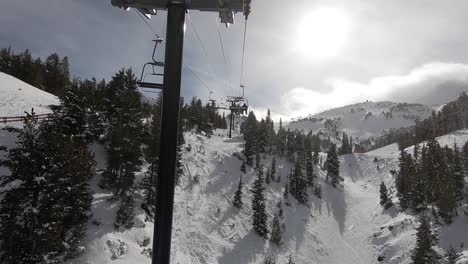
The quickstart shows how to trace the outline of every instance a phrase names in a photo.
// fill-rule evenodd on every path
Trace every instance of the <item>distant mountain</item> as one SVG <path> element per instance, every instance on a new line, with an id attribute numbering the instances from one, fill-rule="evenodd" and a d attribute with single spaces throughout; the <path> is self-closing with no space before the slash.
<path id="1" fill-rule="evenodd" d="M 24 111 L 30 112 L 33 107 L 36 114 L 42 114 L 51 112 L 49 105 L 59 105 L 59 99 L 53 95 L 28 84 L 10 75 L 0 72 L 0 117 L 21 116 L 25 115 Z"/>
<path id="2" fill-rule="evenodd" d="M 333 135 L 340 134 L 344 132 L 353 137 L 362 140 L 377 136 L 387 129 L 407 127 L 414 125 L 415 121 L 424 119 L 430 116 L 432 112 L 439 108 L 418 104 L 397 103 L 388 101 L 376 102 L 366 101 L 368 102 L 359 103 L 329 110 L 304 118 L 293 119 L 286 128 L 302 130 L 306 132 L 310 131 L 327 133 Z"/>

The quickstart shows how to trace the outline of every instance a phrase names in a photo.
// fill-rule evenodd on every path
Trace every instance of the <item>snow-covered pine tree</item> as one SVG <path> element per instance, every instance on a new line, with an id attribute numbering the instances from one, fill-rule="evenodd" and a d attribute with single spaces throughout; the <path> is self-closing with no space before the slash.
<path id="1" fill-rule="evenodd" d="M 386 209 L 390 208 L 393 204 L 391 200 L 388 195 L 388 190 L 384 182 L 381 182 L 380 189 L 380 205 L 384 207 Z"/>
<path id="2" fill-rule="evenodd" d="M 421 213 L 419 221 L 420 221 L 420 225 L 417 229 L 417 237 L 416 246 L 412 253 L 411 258 L 414 264 L 438 264 L 440 260 L 440 255 L 432 248 L 437 242 L 437 236 L 433 232 L 428 217 L 425 213 Z"/>
<path id="3" fill-rule="evenodd" d="M 331 185 L 335 188 L 340 183 L 339 166 L 340 166 L 338 156 L 336 149 L 336 145 L 332 144 L 327 154 L 327 158 L 325 164 L 326 164 L 327 178 L 329 178 L 331 182 Z"/>
<path id="4" fill-rule="evenodd" d="M 241 174 L 239 183 L 238 188 L 235 193 L 234 199 L 233 201 L 233 205 L 238 208 L 242 208 L 243 203 L 242 198 L 242 193 L 243 193 L 242 189 L 243 187 L 242 174 Z"/>
<path id="5" fill-rule="evenodd" d="M 134 216 L 135 218 L 134 211 L 134 201 L 133 192 L 127 194 L 123 197 L 121 199 L 121 203 L 118 211 L 117 212 L 116 219 L 114 224 L 114 228 L 117 229 L 126 228 L 124 229 L 129 229 L 133 227 L 135 223 Z"/>
<path id="6" fill-rule="evenodd" d="M 63 123 L 70 117 L 65 112 L 55 113 L 53 118 L 41 126 L 41 140 L 44 147 L 44 159 L 48 160 L 46 167 L 48 172 L 44 175 L 44 186 L 39 209 L 39 218 L 43 227 L 47 227 L 44 232 L 48 242 L 41 242 L 41 249 L 50 253 L 48 258 L 57 260 L 72 256 L 79 252 L 79 245 L 86 232 L 86 223 L 91 214 L 92 193 L 89 187 L 89 180 L 94 174 L 95 163 L 93 154 L 89 151 L 86 137 L 81 137 L 81 131 L 85 130 L 86 124 L 82 123 L 82 128 L 77 127 L 74 133 L 59 130 Z"/>
<path id="7" fill-rule="evenodd" d="M 112 188 L 117 196 L 124 197 L 133 186 L 135 173 L 139 168 L 141 164 L 141 157 L 142 131 L 144 131 L 141 118 L 141 94 L 137 91 L 136 79 L 132 71 L 123 69 L 114 75 L 109 83 L 106 91 L 107 107 L 106 114 L 109 120 L 109 140 L 107 169 L 104 175 L 104 186 L 108 186 Z"/>
<path id="8" fill-rule="evenodd" d="M 52 262 L 58 262 L 77 253 L 80 240 L 84 236 L 87 219 L 89 219 L 92 196 L 87 182 L 94 173 L 94 160 L 84 140 L 77 135 L 69 134 L 71 130 L 60 131 L 62 120 L 68 116 L 63 113 L 55 112 L 52 119 L 38 128 L 34 114 L 28 116 L 25 120 L 24 128 L 18 131 L 18 139 L 16 147 L 8 151 L 7 159 L 0 164 L 10 170 L 11 174 L 2 178 L 1 186 L 7 189 L 0 205 L 0 240 L 9 241 L 1 245 L 0 251 L 4 252 L 1 258 L 8 263 L 43 263 L 45 255 Z"/>
<path id="9" fill-rule="evenodd" d="M 257 177 L 254 182 L 252 190 L 253 195 L 252 200 L 252 209 L 253 211 L 252 222 L 254 230 L 261 238 L 267 239 L 269 232 L 267 226 L 267 218 L 265 201 L 264 192 L 265 188 L 263 186 L 264 179 L 263 178 L 263 170 L 264 169 L 260 168 L 257 173 Z"/>
<path id="10" fill-rule="evenodd" d="M 1 161 L 0 165 L 9 169 L 11 173 L 1 178 L 0 186 L 5 189 L 3 198 L 0 202 L 0 241 L 3 241 L 0 248 L 2 254 L 0 260 L 6 263 L 19 263 L 23 264 L 32 263 L 40 263 L 42 260 L 42 252 L 37 247 L 37 239 L 35 236 L 38 229 L 38 222 L 39 198 L 41 197 L 44 183 L 43 176 L 47 171 L 45 166 L 46 164 L 39 140 L 40 132 L 37 126 L 37 122 L 33 113 L 24 120 L 24 125 L 22 129 L 14 129 L 18 136 L 15 148 L 9 149 L 5 160 Z"/>
<path id="11" fill-rule="evenodd" d="M 445 261 L 444 264 L 456 264 L 456 263 L 458 259 L 462 254 L 458 253 L 457 252 L 453 247 L 454 246 L 450 246 L 448 250 L 446 252 L 444 258 Z"/>
<path id="12" fill-rule="evenodd" d="M 302 204 L 306 204 L 308 202 L 307 181 L 307 180 L 303 172 L 303 158 L 299 157 L 298 157 L 295 163 L 294 169 L 292 173 L 290 178 L 291 194 L 296 198 L 298 202 Z"/>
<path id="13" fill-rule="evenodd" d="M 271 233 L 270 237 L 270 241 L 277 245 L 278 247 L 282 245 L 282 240 L 285 229 L 284 214 L 281 201 L 279 201 L 277 205 L 277 210 L 279 211 L 275 213 L 274 216 L 272 223 Z"/>

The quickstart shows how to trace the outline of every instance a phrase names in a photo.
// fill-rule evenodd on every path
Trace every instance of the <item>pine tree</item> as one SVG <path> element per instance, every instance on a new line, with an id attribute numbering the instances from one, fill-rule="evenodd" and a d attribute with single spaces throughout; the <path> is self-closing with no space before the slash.
<path id="1" fill-rule="evenodd" d="M 267 216 L 266 211 L 265 198 L 263 193 L 265 189 L 263 186 L 264 179 L 263 178 L 263 170 L 259 168 L 256 179 L 254 182 L 252 191 L 253 195 L 252 202 L 253 217 L 252 219 L 253 227 L 256 233 L 262 238 L 267 239 L 268 234 L 269 232 L 267 226 Z"/>
<path id="2" fill-rule="evenodd" d="M 107 103 L 106 110 L 106 114 L 109 121 L 109 136 L 107 169 L 104 175 L 104 185 L 112 188 L 117 196 L 122 197 L 126 196 L 129 191 L 133 186 L 136 171 L 138 171 L 141 164 L 141 158 L 142 154 L 141 150 L 143 126 L 142 122 L 141 101 L 141 94 L 137 91 L 136 79 L 132 71 L 123 69 L 114 75 L 108 85 L 106 92 L 106 97 Z"/>
<path id="3" fill-rule="evenodd" d="M 330 147 L 329 151 L 327 154 L 327 158 L 325 164 L 326 165 L 327 177 L 331 179 L 331 184 L 335 189 L 337 185 L 338 185 L 340 181 L 339 170 L 339 165 L 340 167 L 338 156 L 336 151 L 336 147 L 333 143 Z"/>
<path id="4" fill-rule="evenodd" d="M 238 208 L 241 209 L 243 204 L 242 199 L 242 187 L 243 189 L 242 174 L 240 177 L 239 186 L 238 184 L 238 189 L 236 190 L 233 202 L 233 205 Z"/>
<path id="5" fill-rule="evenodd" d="M 8 151 L 7 159 L 0 164 L 10 170 L 11 174 L 2 178 L 1 186 L 13 186 L 8 188 L 0 205 L 0 240 L 8 242 L 1 245 L 1 249 L 4 253 L 1 258 L 8 263 L 43 263 L 45 255 L 51 263 L 76 254 L 80 241 L 85 233 L 86 223 L 89 217 L 92 198 L 88 182 L 94 171 L 94 160 L 85 142 L 78 135 L 63 133 L 60 129 L 64 116 L 58 113 L 54 113 L 53 119 L 38 128 L 34 114 L 28 115 L 23 129 L 17 130 L 18 140 L 16 147 Z"/>
<path id="6" fill-rule="evenodd" d="M 269 167 L 267 170 L 267 173 L 265 178 L 265 182 L 266 184 L 270 184 L 271 182 L 271 172 Z"/>
<path id="7" fill-rule="evenodd" d="M 303 172 L 303 159 L 299 157 L 296 161 L 295 164 L 294 170 L 292 172 L 290 179 L 291 194 L 298 200 L 298 202 L 302 204 L 306 204 L 308 201 L 307 184 L 307 180 Z"/>
<path id="8" fill-rule="evenodd" d="M 241 131 L 244 135 L 245 143 L 246 141 L 244 148 L 244 154 L 246 158 L 246 162 L 248 166 L 253 166 L 254 163 L 253 156 L 258 153 L 258 141 L 257 134 L 258 126 L 258 122 L 254 113 L 251 111 L 248 116 L 246 120 L 242 125 L 241 127 Z"/>
<path id="9" fill-rule="evenodd" d="M 450 246 L 445 255 L 445 264 L 456 264 L 457 260 L 461 255 L 460 253 L 457 253 L 453 247 L 454 246 Z"/>
<path id="10" fill-rule="evenodd" d="M 307 186 L 309 187 L 313 187 L 314 185 L 315 180 L 316 176 L 314 169 L 313 162 L 312 154 L 311 152 L 307 152 L 306 161 L 306 170 Z"/>
<path id="11" fill-rule="evenodd" d="M 277 204 L 278 212 L 274 214 L 274 219 L 273 217 L 271 232 L 270 241 L 277 245 L 277 246 L 281 246 L 282 242 L 282 238 L 285 230 L 284 215 L 281 201 Z"/>
<path id="12" fill-rule="evenodd" d="M 39 200 L 42 194 L 44 182 L 42 178 L 46 171 L 45 166 L 46 164 L 43 158 L 43 153 L 40 148 L 39 138 L 40 133 L 33 113 L 25 119 L 23 129 L 15 131 L 18 133 L 16 147 L 8 150 L 7 158 L 0 165 L 6 167 L 11 171 L 10 175 L 3 176 L 1 183 L 1 187 L 11 187 L 7 188 L 3 198 L 0 203 L 0 240 L 2 241 L 1 250 L 3 253 L 0 260 L 9 263 L 40 263 L 41 259 L 41 253 L 37 248 L 35 235 L 37 231 Z"/>
<path id="13" fill-rule="evenodd" d="M 464 195 L 463 195 L 465 183 L 464 180 L 464 173 L 465 171 L 463 167 L 462 156 L 459 149 L 457 145 L 455 143 L 453 150 L 453 177 L 451 182 L 453 186 L 454 197 L 456 200 L 458 206 L 463 201 Z"/>
<path id="14" fill-rule="evenodd" d="M 241 172 L 246 173 L 246 165 L 245 161 L 242 161 L 241 167 L 240 170 Z"/>
<path id="15" fill-rule="evenodd" d="M 407 153 L 403 150 L 401 150 L 400 155 L 399 162 L 400 166 L 400 170 L 395 180 L 396 182 L 396 186 L 400 203 L 400 205 L 404 210 L 410 206 L 411 202 L 409 195 L 411 191 L 411 178 L 414 173 L 414 169 L 413 160 L 410 154 Z"/>
<path id="16" fill-rule="evenodd" d="M 412 253 L 411 258 L 414 264 L 435 264 L 439 263 L 440 257 L 436 251 L 433 248 L 437 241 L 436 235 L 432 233 L 431 225 L 427 216 L 424 212 L 420 217 L 420 226 L 418 227 L 416 236 L 417 236 L 416 246 Z"/>
<path id="17" fill-rule="evenodd" d="M 257 170 L 261 168 L 261 161 L 260 154 L 257 153 L 255 157 L 255 167 Z"/>
<path id="18" fill-rule="evenodd" d="M 289 184 L 287 183 L 286 182 L 283 193 L 283 198 L 285 202 L 286 207 L 287 206 L 290 206 L 289 197 Z"/>
<path id="19" fill-rule="evenodd" d="M 275 182 L 276 178 L 276 158 L 277 157 L 273 156 L 271 166 L 270 173 L 271 171 L 271 177 Z"/>
<path id="20" fill-rule="evenodd" d="M 320 149 L 320 145 L 318 144 L 314 144 L 314 148 L 313 161 L 314 165 L 318 165 L 319 163 L 319 159 L 320 153 L 319 155 Z"/>
<path id="21" fill-rule="evenodd" d="M 380 205 L 384 207 L 386 209 L 390 208 L 393 204 L 391 200 L 388 196 L 388 191 L 386 186 L 383 181 L 382 183 L 381 181 L 380 190 Z"/>
<path id="22" fill-rule="evenodd" d="M 121 199 L 121 204 L 118 211 L 117 212 L 116 219 L 114 225 L 115 229 L 126 228 L 124 229 L 129 229 L 133 227 L 135 223 L 134 206 L 134 201 L 133 194 L 128 194 L 130 195 L 127 195 Z"/>

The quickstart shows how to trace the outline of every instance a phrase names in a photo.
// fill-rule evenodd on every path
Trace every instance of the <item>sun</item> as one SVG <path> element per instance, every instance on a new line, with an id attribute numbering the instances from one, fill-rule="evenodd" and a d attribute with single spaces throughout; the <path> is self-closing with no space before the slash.
<path id="1" fill-rule="evenodd" d="M 299 26 L 296 44 L 296 49 L 305 55 L 315 58 L 326 59 L 337 56 L 347 40 L 350 28 L 350 23 L 349 19 L 345 13 L 338 9 L 330 7 L 320 7 L 305 16 Z"/>

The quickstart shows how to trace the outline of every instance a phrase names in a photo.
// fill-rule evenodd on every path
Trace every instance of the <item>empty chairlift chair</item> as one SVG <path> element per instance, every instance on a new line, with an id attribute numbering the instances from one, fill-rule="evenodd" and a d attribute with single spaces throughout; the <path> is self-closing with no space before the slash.
<path id="1" fill-rule="evenodd" d="M 164 68 L 164 62 L 157 61 L 155 57 L 156 53 L 156 50 L 159 44 L 164 42 L 162 38 L 158 37 L 154 40 L 155 43 L 152 56 L 152 61 L 150 62 L 145 63 L 143 67 L 140 79 L 137 83 L 140 88 L 144 88 L 157 89 L 162 90 L 163 88 L 163 83 L 152 82 L 148 81 L 147 80 L 148 75 L 162 77 L 165 75 L 159 71 Z M 151 71 L 146 71 L 147 66 L 151 67 Z"/>

